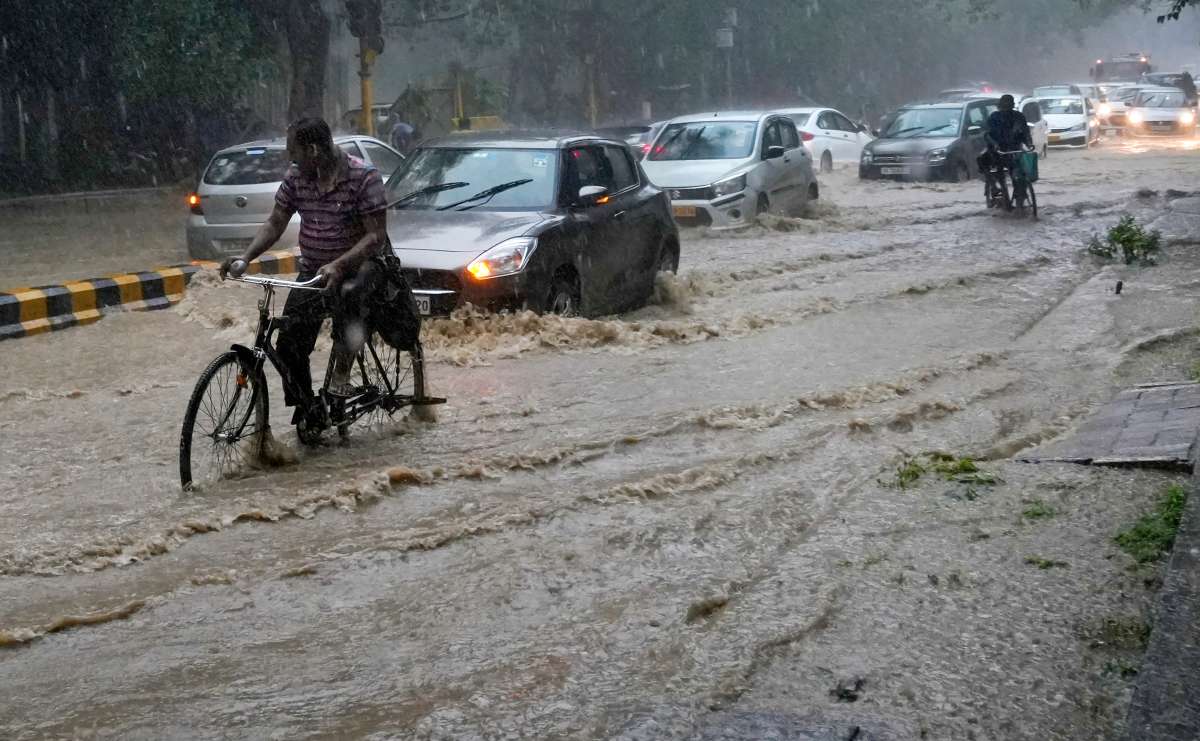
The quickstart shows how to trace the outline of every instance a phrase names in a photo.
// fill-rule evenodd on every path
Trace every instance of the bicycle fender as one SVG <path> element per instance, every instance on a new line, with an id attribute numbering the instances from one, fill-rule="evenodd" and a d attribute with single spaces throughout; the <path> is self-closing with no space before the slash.
<path id="1" fill-rule="evenodd" d="M 243 345 L 237 344 L 232 344 L 230 350 L 236 354 L 241 364 L 245 367 L 251 369 L 259 369 L 259 361 L 253 350 Z"/>

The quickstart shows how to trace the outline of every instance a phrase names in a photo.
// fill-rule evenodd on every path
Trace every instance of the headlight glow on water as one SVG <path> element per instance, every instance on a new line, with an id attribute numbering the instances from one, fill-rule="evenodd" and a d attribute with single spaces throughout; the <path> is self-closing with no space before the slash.
<path id="1" fill-rule="evenodd" d="M 1195 121 L 1195 114 L 1190 111 L 1184 111 L 1179 114 L 1179 122 L 1185 125 L 1192 125 Z"/>
<path id="2" fill-rule="evenodd" d="M 1128 119 L 1130 123 L 1137 125 L 1143 123 L 1143 115 L 1139 111 L 1135 110 L 1128 114 Z"/>

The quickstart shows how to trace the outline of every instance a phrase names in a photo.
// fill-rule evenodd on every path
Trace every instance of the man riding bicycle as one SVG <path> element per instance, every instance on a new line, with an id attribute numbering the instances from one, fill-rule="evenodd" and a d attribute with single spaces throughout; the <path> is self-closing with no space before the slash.
<path id="1" fill-rule="evenodd" d="M 998 110 L 989 117 L 986 136 L 987 149 L 978 159 L 977 163 L 981 172 L 985 174 L 986 185 L 985 194 L 990 194 L 994 185 L 991 173 L 994 168 L 1002 166 L 1010 170 L 1014 167 L 1012 156 L 1000 153 L 1017 151 L 1019 148 L 1034 149 L 1027 119 L 1020 111 L 1015 110 L 1015 101 L 1013 95 L 1005 94 L 999 100 Z M 1023 178 L 1014 178 L 1014 198 L 1017 203 L 1025 201 L 1025 184 Z"/>
<path id="2" fill-rule="evenodd" d="M 330 394 L 348 395 L 350 366 L 362 340 L 362 295 L 370 290 L 371 271 L 363 267 L 370 257 L 381 254 L 388 242 L 386 227 L 387 202 L 382 177 L 375 167 L 335 147 L 328 124 L 320 118 L 304 118 L 288 127 L 287 148 L 293 164 L 278 189 L 272 214 L 240 257 L 226 259 L 220 266 L 221 277 L 240 277 L 248 264 L 276 243 L 285 231 L 294 213 L 300 212 L 300 282 L 323 276 L 325 291 L 290 291 L 283 310 L 289 321 L 278 336 L 277 347 L 281 364 L 291 383 L 284 384 L 286 405 L 297 407 L 292 423 L 314 408 L 310 360 L 324 318 L 333 316 L 336 360 Z"/>

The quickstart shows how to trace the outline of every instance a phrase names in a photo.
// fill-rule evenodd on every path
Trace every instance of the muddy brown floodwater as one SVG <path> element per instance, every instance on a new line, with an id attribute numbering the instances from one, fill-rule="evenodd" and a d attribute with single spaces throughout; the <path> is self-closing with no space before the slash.
<path id="1" fill-rule="evenodd" d="M 658 303 L 635 313 L 598 320 L 462 315 L 425 327 L 433 390 L 451 399 L 434 424 L 408 420 L 313 450 L 301 450 L 282 409 L 273 410 L 276 432 L 299 462 L 243 475 L 197 495 L 179 492 L 176 461 L 179 426 L 192 383 L 211 357 L 248 334 L 257 296 L 252 288 L 200 277 L 175 310 L 113 316 L 94 326 L 2 343 L 0 354 L 0 738 L 459 738 L 756 738 L 755 723 L 862 730 L 861 739 L 1112 739 L 1120 736 L 1158 571 L 1134 565 L 1112 542 L 1174 479 L 1165 473 L 1015 463 L 1016 453 L 1065 432 L 1126 383 L 1186 377 L 1197 349 L 1195 299 L 1200 272 L 1195 223 L 1171 205 L 1199 188 L 1195 145 L 1158 143 L 1050 153 L 1039 189 L 1043 218 L 1035 224 L 983 210 L 980 185 L 861 183 L 847 170 L 822 178 L 823 203 L 805 218 L 734 234 L 686 233 L 680 275 L 661 279 Z M 1082 245 L 1127 212 L 1163 230 L 1167 247 L 1157 267 L 1098 264 Z M 951 481 L 933 471 L 898 486 L 897 468 L 930 451 L 978 460 L 976 481 Z"/>

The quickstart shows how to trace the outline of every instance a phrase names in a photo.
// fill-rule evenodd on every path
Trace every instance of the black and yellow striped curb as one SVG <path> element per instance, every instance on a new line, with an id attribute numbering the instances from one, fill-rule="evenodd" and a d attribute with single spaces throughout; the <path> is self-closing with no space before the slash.
<path id="1" fill-rule="evenodd" d="M 160 268 L 146 272 L 115 274 L 102 278 L 70 281 L 57 285 L 12 289 L 0 293 L 0 340 L 29 336 L 70 327 L 94 323 L 110 311 L 151 310 L 167 308 L 182 299 L 187 284 L 194 274 L 202 270 L 217 268 L 218 263 L 210 261 L 195 261 L 189 264 Z M 248 273 L 283 274 L 297 272 L 297 257 L 293 251 L 267 253 L 249 265 Z"/>

